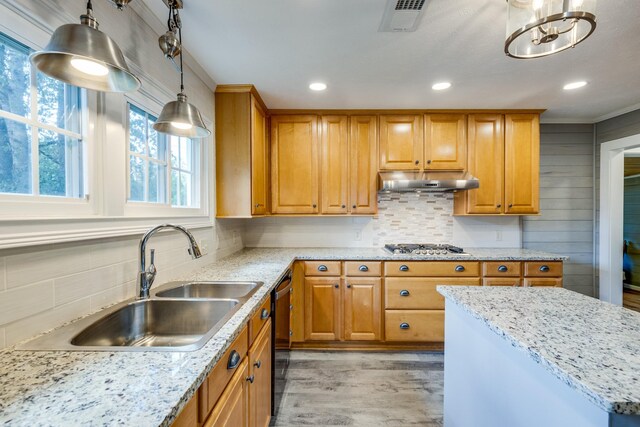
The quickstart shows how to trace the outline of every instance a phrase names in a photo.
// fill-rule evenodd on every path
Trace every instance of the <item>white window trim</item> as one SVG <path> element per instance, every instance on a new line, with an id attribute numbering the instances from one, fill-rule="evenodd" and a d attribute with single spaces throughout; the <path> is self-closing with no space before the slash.
<path id="1" fill-rule="evenodd" d="M 118 159 L 122 160 L 127 150 L 114 149 L 114 141 L 124 141 L 124 122 L 110 121 L 121 112 L 114 112 L 122 102 L 122 94 L 105 94 L 87 91 L 89 106 L 88 122 L 83 129 L 85 135 L 88 172 L 85 176 L 88 199 L 64 200 L 53 197 L 41 197 L 38 201 L 34 196 L 18 195 L 5 198 L 0 202 L 0 250 L 12 248 L 135 235 L 143 233 L 160 222 L 180 224 L 190 229 L 215 227 L 215 220 L 208 214 L 214 211 L 213 158 L 213 136 L 201 140 L 202 154 L 199 164 L 203 173 L 200 203 L 201 207 L 196 210 L 177 207 L 149 211 L 148 207 L 126 206 L 126 163 L 114 161 L 113 150 Z M 27 7 L 8 1 L 0 0 L 0 31 L 34 49 L 42 48 L 48 41 L 55 27 L 78 19 L 56 8 L 51 8 L 54 23 L 44 23 L 30 12 Z M 132 96 L 154 101 L 159 105 L 174 99 L 173 93 L 151 77 L 143 73 L 134 62 L 130 66 L 143 81 L 143 90 Z M 85 211 L 69 214 L 69 207 L 74 204 L 91 207 Z M 29 205 L 31 208 L 26 216 L 23 208 Z M 210 121 L 204 120 L 211 130 L 214 126 Z M 38 212 L 48 212 L 45 218 Z M 108 161 L 98 161 L 108 156 Z"/>

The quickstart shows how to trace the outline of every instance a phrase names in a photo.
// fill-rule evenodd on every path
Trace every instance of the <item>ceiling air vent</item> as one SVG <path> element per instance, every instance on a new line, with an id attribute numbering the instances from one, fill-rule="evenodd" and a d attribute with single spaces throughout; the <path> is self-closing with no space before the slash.
<path id="1" fill-rule="evenodd" d="M 426 0 L 387 0 L 387 4 L 378 32 L 411 32 L 416 30 L 425 9 Z"/>

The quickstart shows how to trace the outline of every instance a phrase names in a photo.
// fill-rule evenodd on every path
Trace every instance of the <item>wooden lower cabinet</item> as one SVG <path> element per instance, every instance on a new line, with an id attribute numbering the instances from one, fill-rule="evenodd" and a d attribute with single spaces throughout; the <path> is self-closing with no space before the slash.
<path id="1" fill-rule="evenodd" d="M 252 427 L 268 427 L 271 419 L 271 351 L 272 323 L 269 318 L 249 350 L 248 358 L 249 362 L 249 425 Z"/>
<path id="2" fill-rule="evenodd" d="M 420 342 L 444 342 L 444 310 L 385 310 L 385 336 L 387 341 Z"/>
<path id="3" fill-rule="evenodd" d="M 347 277 L 344 289 L 343 314 L 344 322 L 344 340 L 351 341 L 378 341 L 381 337 L 381 278 Z"/>
<path id="4" fill-rule="evenodd" d="M 248 427 L 249 414 L 248 407 L 248 362 L 246 357 L 241 363 L 236 372 L 231 379 L 211 413 L 204 423 L 203 427 Z"/>
<path id="5" fill-rule="evenodd" d="M 562 278 L 524 278 L 524 287 L 562 287 Z"/>
<path id="6" fill-rule="evenodd" d="M 305 314 L 304 318 L 305 328 L 305 340 L 336 341 L 340 339 L 340 289 L 341 281 L 340 277 L 306 277 L 304 290 L 305 294 Z"/>
<path id="7" fill-rule="evenodd" d="M 562 287 L 563 281 L 563 261 L 528 261 L 524 262 L 514 261 L 493 261 L 483 263 L 483 274 L 482 285 L 487 286 L 541 287 Z"/>
<path id="8" fill-rule="evenodd" d="M 522 279 L 519 277 L 487 277 L 482 279 L 483 286 L 505 286 L 518 287 L 522 286 Z"/>

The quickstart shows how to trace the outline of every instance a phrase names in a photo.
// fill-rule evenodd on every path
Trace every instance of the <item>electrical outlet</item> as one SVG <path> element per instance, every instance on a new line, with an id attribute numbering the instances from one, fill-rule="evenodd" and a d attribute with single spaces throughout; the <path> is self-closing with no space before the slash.
<path id="1" fill-rule="evenodd" d="M 362 234 L 361 230 L 355 230 L 354 240 L 357 241 L 361 241 L 362 239 Z"/>
<path id="2" fill-rule="evenodd" d="M 502 241 L 502 231 L 496 231 L 496 241 Z"/>
<path id="3" fill-rule="evenodd" d="M 232 233 L 232 239 L 234 244 L 237 244 L 240 238 L 239 233 L 237 230 L 233 230 Z"/>

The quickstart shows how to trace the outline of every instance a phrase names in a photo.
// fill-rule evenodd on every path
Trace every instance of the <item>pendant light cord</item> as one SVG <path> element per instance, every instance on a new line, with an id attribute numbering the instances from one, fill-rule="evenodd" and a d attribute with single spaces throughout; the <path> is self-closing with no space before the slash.
<path id="1" fill-rule="evenodd" d="M 184 93 L 184 82 L 183 61 L 184 47 L 182 39 L 182 25 L 177 25 L 178 27 L 179 40 L 181 48 L 180 59 L 180 87 L 181 93 Z M 176 16 L 178 16 L 178 12 L 176 12 Z"/>

